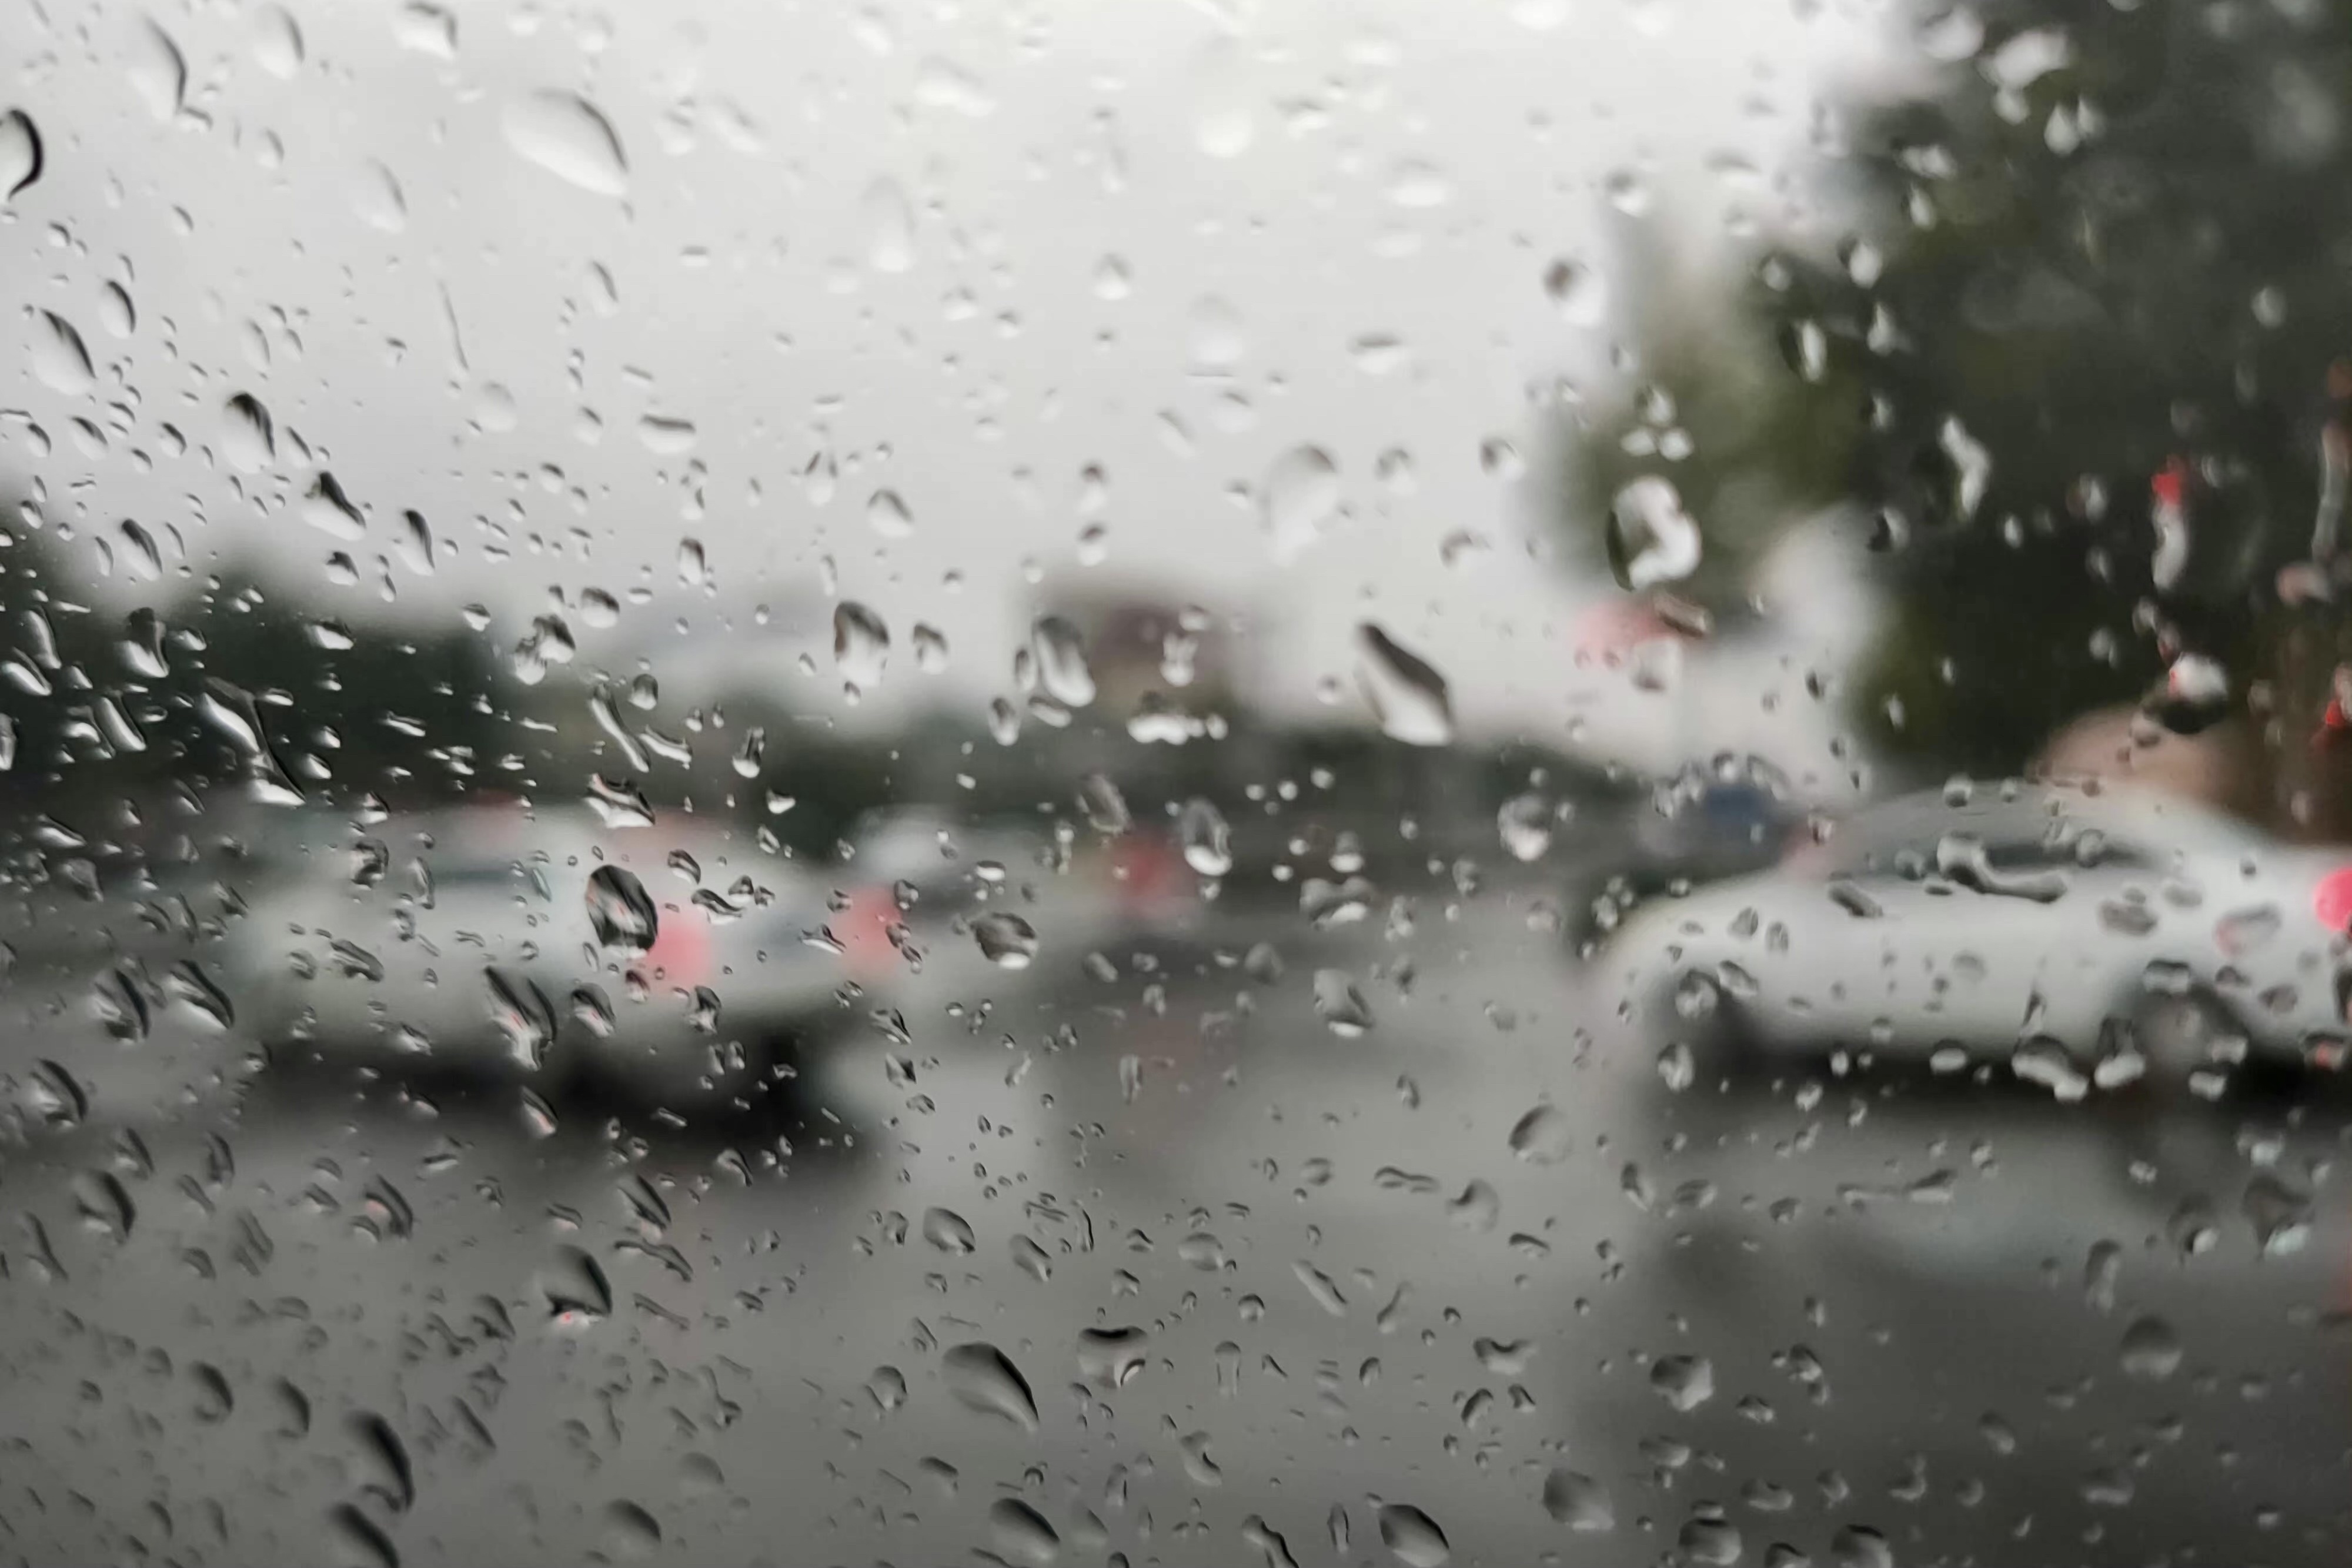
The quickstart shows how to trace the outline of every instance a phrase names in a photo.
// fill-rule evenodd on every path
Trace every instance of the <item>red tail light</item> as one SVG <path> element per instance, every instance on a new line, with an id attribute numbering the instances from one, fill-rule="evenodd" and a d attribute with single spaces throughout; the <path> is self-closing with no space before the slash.
<path id="1" fill-rule="evenodd" d="M 654 943 L 645 957 L 648 969 L 672 984 L 689 987 L 707 983 L 713 978 L 709 920 L 698 910 L 679 908 L 664 912 Z"/>
<path id="2" fill-rule="evenodd" d="M 2352 926 L 2352 865 L 2332 871 L 2322 878 L 2314 890 L 2312 903 L 2314 916 L 2329 931 L 2341 934 Z"/>

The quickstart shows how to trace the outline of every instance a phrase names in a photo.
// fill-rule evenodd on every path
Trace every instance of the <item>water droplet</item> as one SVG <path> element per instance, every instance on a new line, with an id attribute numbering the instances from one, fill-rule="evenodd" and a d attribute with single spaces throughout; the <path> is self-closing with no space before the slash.
<path id="1" fill-rule="evenodd" d="M 2120 1350 L 2121 1367 L 2128 1376 L 2146 1381 L 2161 1381 L 2171 1376 L 2184 1355 L 2180 1341 L 2169 1323 L 2161 1317 L 2147 1314 L 2130 1323 L 2122 1336 Z"/>
<path id="2" fill-rule="evenodd" d="M 1895 1568 L 1895 1560 L 1890 1544 L 1882 1533 L 1866 1526 L 1849 1525 L 1841 1527 L 1832 1536 L 1831 1547 L 1833 1568 Z"/>
<path id="3" fill-rule="evenodd" d="M 305 52 L 301 33 L 294 18 L 283 6 L 272 4 L 262 6 L 254 16 L 253 57 L 266 72 L 281 79 L 292 78 L 301 68 Z"/>
<path id="4" fill-rule="evenodd" d="M 413 0 L 396 12 L 394 24 L 396 40 L 401 47 L 445 59 L 454 58 L 457 42 L 456 16 L 443 6 L 422 0 Z"/>
<path id="5" fill-rule="evenodd" d="M 2231 706 L 2231 689 L 2227 672 L 2218 661 L 2200 653 L 2182 653 L 2173 661 L 2164 678 L 2144 701 L 2143 707 L 2167 729 L 2182 736 L 2198 734 L 2228 716 Z"/>
<path id="6" fill-rule="evenodd" d="M 1614 1529 L 1613 1507 L 1606 1489 L 1591 1477 L 1565 1468 L 1555 1468 L 1547 1474 L 1542 1490 L 1542 1504 L 1554 1520 L 1580 1533 L 1604 1533 Z"/>
<path id="7" fill-rule="evenodd" d="M 0 203 L 5 203 L 21 193 L 40 179 L 44 164 L 44 148 L 37 125 L 24 110 L 13 109 L 0 113 Z"/>
<path id="8" fill-rule="evenodd" d="M 71 324 L 56 313 L 41 310 L 34 326 L 30 359 L 36 376 L 44 384 L 63 395 L 77 396 L 90 392 L 96 386 L 95 369 L 82 337 Z"/>
<path id="9" fill-rule="evenodd" d="M 355 505 L 349 499 L 331 473 L 320 470 L 300 503 L 299 512 L 303 521 L 339 540 L 357 543 L 365 538 L 366 523 Z"/>
<path id="10" fill-rule="evenodd" d="M 102 1170 L 83 1171 L 74 1178 L 71 1190 L 77 1209 L 85 1228 L 117 1243 L 128 1239 L 136 1221 L 136 1208 L 127 1189 L 113 1173 Z"/>
<path id="11" fill-rule="evenodd" d="M 693 423 L 682 418 L 648 413 L 639 419 L 636 428 L 640 442 L 646 450 L 658 455 L 678 455 L 691 451 L 698 440 L 698 430 Z"/>
<path id="12" fill-rule="evenodd" d="M 534 1282 L 551 1319 L 561 1326 L 582 1326 L 609 1317 L 613 1304 L 612 1288 L 603 1268 L 592 1255 L 575 1246 L 558 1245 L 548 1265 L 537 1273 Z"/>
<path id="13" fill-rule="evenodd" d="M 862 692 L 878 685 L 887 661 L 890 641 L 887 626 L 877 614 L 858 602 L 845 601 L 835 606 L 833 620 L 835 661 L 847 685 Z"/>
<path id="14" fill-rule="evenodd" d="M 1266 1568 L 1300 1568 L 1285 1537 L 1258 1515 L 1251 1514 L 1244 1521 L 1240 1532 L 1244 1541 L 1261 1553 Z"/>
<path id="15" fill-rule="evenodd" d="M 934 1207 L 926 1209 L 922 1215 L 920 1231 L 924 1239 L 937 1250 L 958 1255 L 970 1255 L 975 1250 L 976 1243 L 972 1228 L 961 1216 L 945 1207 Z"/>
<path id="16" fill-rule="evenodd" d="M 1088 773 L 1080 779 L 1077 802 L 1090 827 L 1098 833 L 1114 836 L 1127 831 L 1131 825 L 1131 815 L 1123 794 L 1112 780 L 1099 773 Z"/>
<path id="17" fill-rule="evenodd" d="M 1542 857 L 1550 846 L 1554 811 L 1549 802 L 1539 795 L 1528 792 L 1507 800 L 1497 812 L 1497 831 L 1503 847 L 1517 861 L 1529 863 Z"/>
<path id="18" fill-rule="evenodd" d="M 1554 260 L 1547 268 L 1542 282 L 1546 293 L 1565 321 L 1576 327 L 1591 327 L 1600 324 L 1607 309 L 1607 289 L 1600 273 L 1578 260 L 1561 258 Z"/>
<path id="19" fill-rule="evenodd" d="M 1370 1007 L 1347 971 L 1333 968 L 1317 969 L 1314 977 L 1314 1004 L 1318 1015 L 1333 1034 L 1344 1039 L 1359 1038 L 1374 1027 Z"/>
<path id="20" fill-rule="evenodd" d="M 534 1071 L 541 1067 L 556 1034 L 556 1024 L 552 1006 L 536 983 L 493 967 L 484 970 L 489 1016 L 506 1042 L 510 1058 L 519 1065 Z"/>
<path id="21" fill-rule="evenodd" d="M 1028 1383 L 1013 1363 L 993 1346 L 982 1341 L 951 1347 L 942 1357 L 943 1376 L 956 1399 L 968 1408 L 1002 1418 L 1026 1432 L 1036 1432 L 1039 1414 Z"/>
<path id="22" fill-rule="evenodd" d="M 1622 487 L 1612 505 L 1605 548 L 1612 571 L 1621 586 L 1635 591 L 1685 579 L 1700 564 L 1703 542 L 1698 526 L 1684 508 L 1678 491 L 1670 481 L 1655 476 L 1644 476 Z"/>
<path id="23" fill-rule="evenodd" d="M 1124 1387 L 1143 1371 L 1148 1360 L 1149 1333 L 1139 1327 L 1125 1326 L 1115 1328 L 1082 1330 L 1079 1335 L 1078 1360 L 1082 1375 L 1092 1383 L 1106 1388 Z"/>
<path id="24" fill-rule="evenodd" d="M 388 235 L 403 232 L 407 221 L 407 209 L 404 192 L 394 173 L 380 161 L 370 159 L 360 163 L 346 191 L 352 212 L 368 225 Z"/>
<path id="25" fill-rule="evenodd" d="M 936 674 L 947 670 L 950 660 L 950 647 L 945 635 L 937 628 L 928 623 L 919 623 L 913 628 L 910 638 L 918 671 L 927 674 Z"/>
<path id="26" fill-rule="evenodd" d="M 151 19 L 143 17 L 132 32 L 127 51 L 127 74 L 135 93 L 156 120 L 170 120 L 180 111 L 185 89 L 186 71 L 184 55 L 173 39 Z"/>
<path id="27" fill-rule="evenodd" d="M 1711 1400 L 1715 1391 L 1712 1362 L 1702 1356 L 1676 1354 L 1658 1358 L 1652 1365 L 1650 1379 L 1653 1389 L 1676 1412 L 1688 1412 Z"/>
<path id="28" fill-rule="evenodd" d="M 585 894 L 587 908 L 598 943 L 631 955 L 648 952 L 657 938 L 659 919 L 656 905 L 636 876 L 623 867 L 607 864 L 595 869 L 587 879 Z"/>
<path id="29" fill-rule="evenodd" d="M 886 274 L 901 274 L 912 268 L 915 257 L 913 214 L 904 189 L 894 179 L 877 179 L 866 188 L 860 204 L 861 223 L 867 236 L 867 259 L 874 270 Z"/>
<path id="30" fill-rule="evenodd" d="M 1369 622 L 1358 625 L 1360 654 L 1357 666 L 1358 682 L 1384 734 L 1410 745 L 1437 747 L 1450 744 L 1454 732 L 1447 682 L 1437 670 Z"/>
<path id="31" fill-rule="evenodd" d="M 266 472 L 275 463 L 276 450 L 273 422 L 265 406 L 249 393 L 239 392 L 230 397 L 226 403 L 222 454 L 234 468 L 247 475 Z"/>
<path id="32" fill-rule="evenodd" d="M 1030 967 L 1041 945 L 1036 931 L 1024 918 L 1008 912 L 995 911 L 982 915 L 972 922 L 973 936 L 983 956 L 1002 968 L 1016 971 Z"/>
<path id="33" fill-rule="evenodd" d="M 1221 1487 L 1223 1478 L 1223 1470 L 1214 1462 L 1209 1451 L 1210 1435 L 1205 1431 L 1195 1431 L 1179 1440 L 1187 1477 L 1199 1488 Z"/>
<path id="34" fill-rule="evenodd" d="M 1512 1128 L 1508 1136 L 1509 1147 L 1518 1159 L 1539 1165 L 1553 1165 L 1566 1158 L 1570 1150 L 1571 1141 L 1570 1119 L 1555 1106 L 1544 1103 L 1527 1112 Z"/>
<path id="35" fill-rule="evenodd" d="M 1095 700 L 1096 687 L 1077 628 L 1065 618 L 1051 615 L 1039 618 L 1033 625 L 1031 645 L 1035 658 L 1040 683 L 1049 697 L 1071 709 L 1086 707 Z"/>
<path id="36" fill-rule="evenodd" d="M 1187 801 L 1179 816 L 1179 836 L 1183 857 L 1190 867 L 1203 877 L 1222 877 L 1230 872 L 1233 862 L 1229 826 L 1219 810 L 1205 799 L 1196 797 Z"/>
<path id="37" fill-rule="evenodd" d="M 1450 1556 L 1450 1544 L 1443 1530 L 1426 1513 L 1411 1504 L 1391 1503 L 1379 1506 L 1377 1516 L 1378 1531 L 1384 1546 L 1408 1568 L 1442 1568 Z"/>
<path id="38" fill-rule="evenodd" d="M 880 537 L 892 540 L 909 538 L 916 532 L 913 517 L 902 498 L 892 489 L 879 489 L 869 497 L 866 514 L 868 526 Z"/>
<path id="39" fill-rule="evenodd" d="M 1318 540 L 1339 511 L 1343 495 L 1339 470 L 1331 456 L 1318 446 L 1302 444 L 1287 450 L 1272 463 L 1261 482 L 1257 499 L 1276 563 L 1290 563 Z"/>
<path id="40" fill-rule="evenodd" d="M 1459 1228 L 1480 1234 L 1491 1232 L 1498 1222 L 1501 1200 L 1498 1193 L 1488 1182 L 1475 1178 L 1465 1185 L 1462 1192 L 1447 1203 L 1448 1220 Z"/>
<path id="41" fill-rule="evenodd" d="M 530 93 L 509 104 L 502 117 L 502 132 L 509 147 L 521 157 L 583 191 L 611 198 L 626 194 L 629 171 L 620 141 L 602 111 L 585 99 L 570 92 L 545 90 Z"/>
<path id="42" fill-rule="evenodd" d="M 607 1504 L 604 1513 L 603 1546 L 608 1559 L 618 1562 L 643 1562 L 651 1560 L 658 1551 L 663 1540 L 662 1529 L 654 1515 L 639 1504 L 626 1500 L 616 1500 Z"/>
<path id="43" fill-rule="evenodd" d="M 999 1557 L 1005 1563 L 1026 1568 L 1049 1568 L 1059 1559 L 1060 1538 L 1049 1523 L 1033 1507 L 1019 1499 L 1003 1498 L 992 1504 L 989 1512 L 990 1531 Z"/>

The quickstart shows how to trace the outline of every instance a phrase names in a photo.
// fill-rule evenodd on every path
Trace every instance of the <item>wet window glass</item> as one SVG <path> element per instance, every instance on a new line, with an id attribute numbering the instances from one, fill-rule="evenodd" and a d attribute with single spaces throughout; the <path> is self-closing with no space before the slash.
<path id="1" fill-rule="evenodd" d="M 731 0 L 4 0 L 0 189 L 0 1560 L 41 1564 L 1509 1565 L 2339 1564 L 2351 1560 L 2352 1007 L 2352 11 L 2338 0 L 1595 0 L 751 5 Z"/>

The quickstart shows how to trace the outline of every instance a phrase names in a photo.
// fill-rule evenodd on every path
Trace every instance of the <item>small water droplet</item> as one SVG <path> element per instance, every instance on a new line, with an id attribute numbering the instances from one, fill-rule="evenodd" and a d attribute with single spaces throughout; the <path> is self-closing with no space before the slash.
<path id="1" fill-rule="evenodd" d="M 1318 1015 L 1333 1034 L 1344 1039 L 1359 1038 L 1374 1027 L 1370 1007 L 1347 971 L 1325 967 L 1315 972 L 1314 982 L 1315 1009 Z"/>
<path id="2" fill-rule="evenodd" d="M 1292 561 L 1321 538 L 1339 509 L 1342 493 L 1339 469 L 1330 455 L 1319 447 L 1303 444 L 1289 449 L 1275 460 L 1260 483 L 1258 497 L 1260 510 L 1276 563 Z"/>

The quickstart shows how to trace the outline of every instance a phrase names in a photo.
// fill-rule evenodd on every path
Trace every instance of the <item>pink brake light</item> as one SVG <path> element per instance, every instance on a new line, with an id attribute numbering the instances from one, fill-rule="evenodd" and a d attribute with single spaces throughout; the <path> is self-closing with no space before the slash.
<path id="1" fill-rule="evenodd" d="M 2352 865 L 2336 869 L 2321 879 L 2313 893 L 2313 913 L 2321 925 L 2335 933 L 2343 933 L 2352 926 Z"/>

